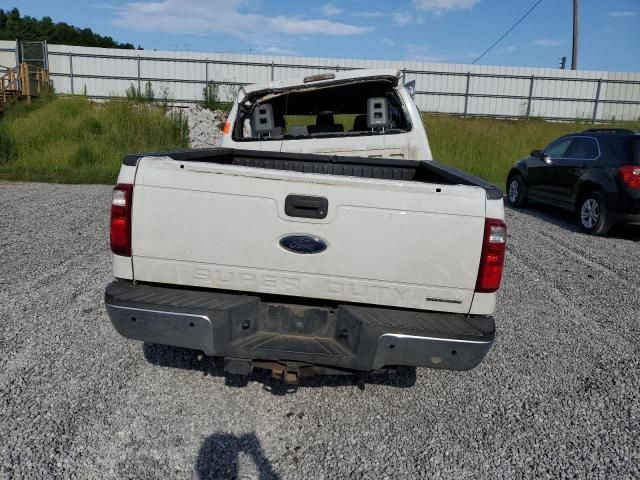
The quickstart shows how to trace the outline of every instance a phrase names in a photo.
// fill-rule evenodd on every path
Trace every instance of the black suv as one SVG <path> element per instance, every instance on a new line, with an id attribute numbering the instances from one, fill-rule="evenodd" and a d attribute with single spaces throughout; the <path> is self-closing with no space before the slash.
<path id="1" fill-rule="evenodd" d="M 531 156 L 517 162 L 510 170 L 507 181 L 508 203 L 514 207 L 522 207 L 529 201 L 542 202 L 570 210 L 577 214 L 579 224 L 584 231 L 596 235 L 605 235 L 615 223 L 640 224 L 640 134 L 631 130 L 615 129 L 590 129 L 583 132 L 566 135 L 553 142 L 543 150 L 532 150 Z"/>

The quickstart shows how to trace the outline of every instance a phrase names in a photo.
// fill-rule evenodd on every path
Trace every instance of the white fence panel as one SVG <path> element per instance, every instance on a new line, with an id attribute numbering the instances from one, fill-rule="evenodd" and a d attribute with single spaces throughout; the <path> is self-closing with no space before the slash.
<path id="1" fill-rule="evenodd" d="M 207 81 L 217 83 L 222 100 L 231 101 L 239 86 L 333 71 L 360 68 L 389 68 L 404 70 L 404 81 L 416 80 L 416 102 L 422 111 L 469 115 L 507 117 L 540 117 L 552 119 L 633 120 L 640 118 L 640 73 L 575 71 L 541 68 L 509 67 L 426 63 L 402 61 L 276 56 L 110 49 L 57 45 L 48 45 L 51 79 L 57 92 L 67 94 L 87 94 L 93 98 L 123 97 L 131 86 L 144 90 L 146 83 L 150 83 L 157 97 L 166 94 L 177 103 L 202 101 L 204 87 Z M 15 66 L 15 42 L 0 41 L 0 65 Z"/>

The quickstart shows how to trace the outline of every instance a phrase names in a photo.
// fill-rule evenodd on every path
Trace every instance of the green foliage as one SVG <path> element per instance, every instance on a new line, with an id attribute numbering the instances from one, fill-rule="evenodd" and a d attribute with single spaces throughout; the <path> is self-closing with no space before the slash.
<path id="1" fill-rule="evenodd" d="M 126 96 L 128 100 L 138 103 L 154 103 L 155 99 L 155 93 L 153 89 L 152 84 L 149 80 L 145 84 L 144 90 L 138 88 L 132 83 L 126 91 Z"/>
<path id="2" fill-rule="evenodd" d="M 166 150 L 186 147 L 188 143 L 188 129 L 186 118 L 178 111 L 166 115 L 168 92 L 165 88 L 154 102 L 122 100 L 113 100 L 104 104 L 91 103 L 86 97 L 58 98 L 46 95 L 31 104 L 19 103 L 6 112 L 0 120 L 0 179 L 73 183 L 114 183 L 119 169 L 122 155 L 133 152 Z M 590 128 L 590 124 L 577 122 L 571 123 L 547 122 L 539 119 L 523 120 L 501 120 L 481 118 L 466 119 L 443 115 L 425 115 L 424 119 L 434 158 L 503 186 L 508 172 L 515 161 L 529 154 L 532 149 L 541 148 L 561 135 Z M 606 126 L 640 130 L 640 121 L 610 124 Z M 287 124 L 305 124 L 307 119 L 303 116 L 289 116 Z M 337 120 L 351 126 L 354 119 L 346 116 L 338 116 Z M 148 98 L 145 92 L 140 98 Z"/>
<path id="3" fill-rule="evenodd" d="M 131 83 L 129 88 L 126 89 L 126 98 L 131 101 L 142 103 L 143 99 L 140 89 L 135 87 L 136 86 L 132 83 Z"/>
<path id="4" fill-rule="evenodd" d="M 87 28 L 82 29 L 63 22 L 55 23 L 47 16 L 40 20 L 29 16 L 22 16 L 16 7 L 11 10 L 0 10 L 0 40 L 13 40 L 17 39 L 27 41 L 46 41 L 50 43 L 93 47 L 135 49 L 134 45 L 127 43 L 119 43 L 109 36 L 100 35 Z"/>
<path id="5" fill-rule="evenodd" d="M 534 149 L 541 149 L 559 136 L 593 127 L 589 122 L 578 122 L 566 123 L 545 121 L 541 119 L 519 120 L 503 120 L 484 118 L 462 118 L 444 115 L 426 114 L 424 120 L 434 159 L 453 166 L 494 183 L 504 189 L 507 174 L 515 161 L 528 155 Z M 607 127 L 629 128 L 635 130 L 640 130 L 640 122 L 608 123 Z"/>
<path id="6" fill-rule="evenodd" d="M 203 100 L 201 104 L 204 108 L 211 110 L 221 109 L 224 106 L 220 99 L 219 85 L 212 81 L 208 81 L 203 89 Z"/>
<path id="7" fill-rule="evenodd" d="M 188 119 L 178 108 L 168 114 L 171 120 L 172 138 L 178 139 L 181 144 L 187 146 L 189 142 L 189 134 Z"/>
<path id="8" fill-rule="evenodd" d="M 99 162 L 99 155 L 95 151 L 92 145 L 81 143 L 72 153 L 70 159 L 70 164 L 76 167 L 83 167 L 87 166 L 94 165 Z"/>
<path id="9" fill-rule="evenodd" d="M 151 81 L 147 81 L 145 85 L 144 96 L 146 102 L 154 102 L 155 98 L 155 93 L 152 87 Z"/>
<path id="10" fill-rule="evenodd" d="M 7 127 L 5 123 L 0 118 L 0 165 L 4 164 L 14 157 L 15 153 L 15 147 L 13 139 L 10 135 Z"/>
<path id="11" fill-rule="evenodd" d="M 8 110 L 0 120 L 0 180 L 42 181 L 66 183 L 114 183 L 123 157 L 126 153 L 184 148 L 188 145 L 188 131 L 185 119 L 179 114 L 167 117 L 163 109 L 154 104 L 141 104 L 125 100 L 114 100 L 102 104 L 90 102 L 86 97 L 52 97 L 37 100 L 31 104 L 20 103 Z"/>
<path id="12" fill-rule="evenodd" d="M 156 101 L 157 105 L 158 105 L 166 112 L 169 108 L 173 100 L 168 87 L 164 85 L 160 87 L 160 92 L 159 97 Z"/>

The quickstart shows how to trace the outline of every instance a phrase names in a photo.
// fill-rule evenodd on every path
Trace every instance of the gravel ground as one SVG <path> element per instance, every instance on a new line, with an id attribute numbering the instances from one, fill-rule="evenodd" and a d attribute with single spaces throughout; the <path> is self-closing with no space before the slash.
<path id="1" fill-rule="evenodd" d="M 102 302 L 103 289 L 111 277 L 107 240 L 110 187 L 102 186 L 72 186 L 2 183 L 0 195 L 0 479 L 35 478 L 476 478 L 638 478 L 640 474 L 640 242 L 640 229 L 627 228 L 608 238 L 592 238 L 576 232 L 568 216 L 549 210 L 508 211 L 509 241 L 507 268 L 496 317 L 499 330 L 496 344 L 481 366 L 467 373 L 419 369 L 389 381 L 386 377 L 328 377 L 310 380 L 296 389 L 286 388 L 261 374 L 253 375 L 246 386 L 237 386 L 222 375 L 221 365 L 213 359 L 198 363 L 190 351 L 145 345 L 120 338 L 109 324 Z"/>

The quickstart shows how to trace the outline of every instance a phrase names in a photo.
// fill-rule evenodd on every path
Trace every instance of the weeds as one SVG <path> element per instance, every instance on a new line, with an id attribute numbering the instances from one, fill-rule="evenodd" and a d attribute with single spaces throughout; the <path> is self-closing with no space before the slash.
<path id="1" fill-rule="evenodd" d="M 160 89 L 160 96 L 156 103 L 158 105 L 166 112 L 170 107 L 173 101 L 173 97 L 171 95 L 169 88 L 164 84 Z"/>
<path id="2" fill-rule="evenodd" d="M 227 99 L 235 99 L 239 91 L 240 87 L 233 84 L 217 84 L 214 82 L 208 81 L 205 86 L 202 93 L 203 99 L 200 105 L 204 108 L 211 110 L 219 110 L 228 111 L 231 107 L 231 103 Z"/>
<path id="3" fill-rule="evenodd" d="M 186 147 L 188 143 L 188 129 L 185 121 L 180 114 L 167 116 L 162 107 L 152 104 L 141 104 L 127 100 L 114 100 L 101 104 L 91 102 L 85 97 L 59 98 L 39 99 L 32 104 L 19 104 L 10 109 L 0 121 L 0 179 L 70 183 L 114 183 L 124 154 L 133 152 L 167 150 Z"/>
<path id="4" fill-rule="evenodd" d="M 220 99 L 219 85 L 211 81 L 208 81 L 203 89 L 203 96 L 202 107 L 210 110 L 214 110 L 222 108 L 223 104 Z"/>
<path id="5" fill-rule="evenodd" d="M 132 82 L 129 88 L 126 89 L 126 98 L 130 101 L 137 103 L 154 103 L 155 99 L 155 94 L 151 81 L 146 81 L 143 91 L 140 87 L 136 87 Z"/>
<path id="6" fill-rule="evenodd" d="M 426 114 L 424 120 L 434 159 L 451 165 L 504 187 L 507 175 L 511 167 L 517 160 L 526 156 L 534 149 L 541 149 L 559 136 L 593 127 L 591 123 L 583 122 L 562 123 L 558 122 L 549 122 L 541 119 L 519 120 L 501 120 L 485 118 L 462 118 L 444 115 Z M 608 128 L 618 127 L 640 130 L 640 122 L 606 124 Z"/>
<path id="7" fill-rule="evenodd" d="M 189 135 L 188 120 L 186 116 L 180 111 L 175 109 L 168 114 L 171 120 L 171 126 L 172 138 L 175 138 L 181 146 L 182 145 L 187 146 L 189 142 Z"/>
<path id="8" fill-rule="evenodd" d="M 84 96 L 68 98 L 45 96 L 30 104 L 22 103 L 11 108 L 0 121 L 0 179 L 73 183 L 114 183 L 119 170 L 121 158 L 126 153 L 184 148 L 188 145 L 188 129 L 186 118 L 178 111 L 166 115 L 170 101 L 167 89 L 160 91 L 159 96 L 151 95 L 146 86 L 142 96 L 133 86 L 127 100 L 113 100 L 103 104 L 92 103 Z M 516 160 L 525 156 L 533 149 L 543 147 L 561 135 L 590 128 L 590 123 L 575 122 L 571 123 L 549 122 L 538 119 L 512 121 L 481 118 L 464 118 L 431 114 L 424 117 L 434 159 L 454 166 L 502 186 L 509 170 Z M 622 127 L 640 130 L 640 121 L 606 125 L 610 127 Z M 353 120 L 338 116 L 337 120 L 351 124 Z M 216 101 L 210 107 L 218 108 L 222 102 L 215 96 Z"/>

